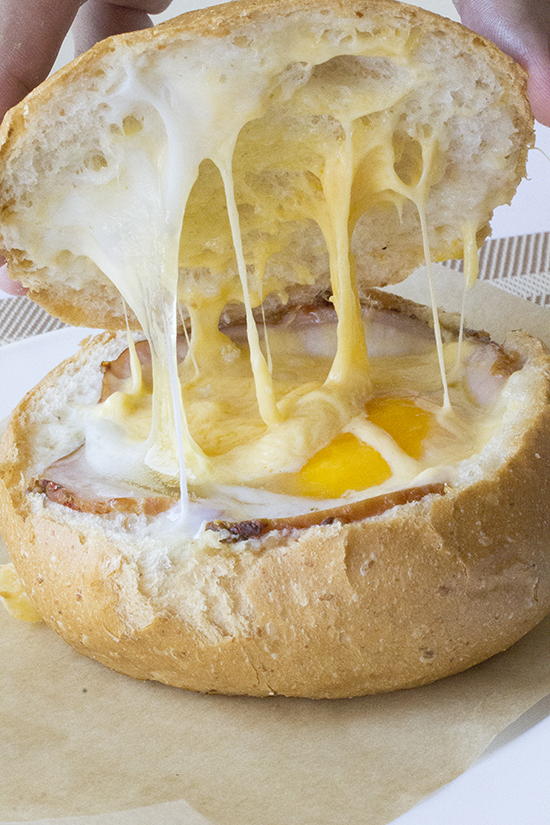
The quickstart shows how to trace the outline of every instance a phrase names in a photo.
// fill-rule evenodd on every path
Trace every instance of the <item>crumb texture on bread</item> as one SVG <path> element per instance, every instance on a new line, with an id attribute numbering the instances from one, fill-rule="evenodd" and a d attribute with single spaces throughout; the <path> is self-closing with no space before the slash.
<path id="1" fill-rule="evenodd" d="M 33 297 L 65 321 L 114 330 L 88 342 L 26 397 L 11 419 L 0 454 L 0 511 L 7 544 L 26 592 L 44 619 L 77 650 L 123 673 L 201 691 L 235 694 L 340 697 L 412 687 L 464 669 L 509 646 L 550 610 L 550 562 L 547 532 L 550 463 L 549 356 L 543 345 L 519 334 L 501 347 L 469 331 L 459 339 L 455 321 L 369 289 L 403 280 L 420 262 L 466 255 L 469 272 L 495 206 L 510 200 L 524 169 L 532 129 L 523 71 L 484 39 L 442 18 L 391 0 L 242 2 L 182 16 L 156 29 L 107 39 L 43 85 L 9 114 L 1 130 L 0 240 L 12 275 L 28 286 Z M 408 445 L 378 412 L 389 401 L 390 417 L 404 415 L 416 434 Z M 377 467 L 372 479 L 349 480 L 349 468 L 359 454 Z M 150 346 L 142 365 L 131 333 L 124 358 L 125 303 L 139 343 Z M 388 331 L 363 312 L 366 292 L 390 322 Z M 345 443 L 355 457 L 337 471 L 333 459 Z M 361 509 L 364 501 L 388 495 L 385 507 Z"/>
<path id="2" fill-rule="evenodd" d="M 547 529 L 550 482 L 550 357 L 544 346 L 521 334 L 510 341 L 502 355 L 519 366 L 507 381 L 508 411 L 481 464 L 473 460 L 461 486 L 393 508 L 376 517 L 298 529 L 280 527 L 257 539 L 229 541 L 223 532 L 203 531 L 201 538 L 168 544 L 148 529 L 146 518 L 116 515 L 111 519 L 70 511 L 29 490 L 32 477 L 69 443 L 58 415 L 73 398 L 84 404 L 101 393 L 100 380 L 89 380 L 107 358 L 116 357 L 123 343 L 104 334 L 31 393 L 12 420 L 2 448 L 0 507 L 6 541 L 25 589 L 43 618 L 77 650 L 122 673 L 201 691 L 263 696 L 273 694 L 315 697 L 343 697 L 416 686 L 462 670 L 506 648 L 535 625 L 550 610 L 550 559 Z M 30 444 L 23 436 L 24 431 L 35 433 Z"/>
<path id="3" fill-rule="evenodd" d="M 441 17 L 395 2 L 372 0 L 368 3 L 238 3 L 185 15 L 154 30 L 154 36 L 136 32 L 103 42 L 34 92 L 5 120 L 0 158 L 3 164 L 0 231 L 11 274 L 30 287 L 32 296 L 59 317 L 70 322 L 118 329 L 124 323 L 119 297 L 101 265 L 102 253 L 79 242 L 79 208 L 64 201 L 73 184 L 86 188 L 107 213 L 111 202 L 114 219 L 126 203 L 136 220 L 152 221 L 150 213 L 140 218 L 136 202 L 154 196 L 148 166 L 162 163 L 163 154 L 193 154 L 189 175 L 198 176 L 185 208 L 179 256 L 180 294 L 186 307 L 198 292 L 223 291 L 228 301 L 242 299 L 220 171 L 220 150 L 212 134 L 235 141 L 232 172 L 251 290 L 257 290 L 256 303 L 271 292 L 286 292 L 298 283 L 327 287 L 329 263 L 323 234 L 327 147 L 343 142 L 342 118 L 351 118 L 356 151 L 350 226 L 357 277 L 364 286 L 401 281 L 424 257 L 418 209 L 424 209 L 434 259 L 462 256 L 466 215 L 479 244 L 488 233 L 488 222 L 496 205 L 509 201 L 521 177 L 532 130 L 522 70 L 487 41 Z M 129 185 L 128 201 L 113 190 L 121 167 L 135 154 L 142 175 Z M 166 99 L 181 113 L 181 134 L 174 143 Z M 103 244 L 117 244 L 117 237 L 105 235 Z M 172 166 L 163 185 L 169 187 Z"/>
<path id="4" fill-rule="evenodd" d="M 451 494 L 434 502 L 412 505 L 370 523 L 316 528 L 256 547 L 213 546 L 166 575 L 167 582 L 153 594 L 142 592 L 144 573 L 124 549 L 91 532 L 76 530 L 44 514 L 24 522 L 11 508 L 3 488 L 2 510 L 11 549 L 23 548 L 15 563 L 40 614 L 77 650 L 123 673 L 201 691 L 255 695 L 282 694 L 317 698 L 350 696 L 415 686 L 464 669 L 508 647 L 544 617 L 550 607 L 550 565 L 544 529 L 546 514 L 531 508 L 533 483 L 541 481 L 530 473 L 520 473 L 516 461 L 507 468 L 506 493 L 495 496 L 495 482 L 473 486 L 466 496 Z M 502 507 L 513 507 L 519 514 L 512 531 L 501 534 Z M 471 498 L 477 502 L 472 519 Z"/>

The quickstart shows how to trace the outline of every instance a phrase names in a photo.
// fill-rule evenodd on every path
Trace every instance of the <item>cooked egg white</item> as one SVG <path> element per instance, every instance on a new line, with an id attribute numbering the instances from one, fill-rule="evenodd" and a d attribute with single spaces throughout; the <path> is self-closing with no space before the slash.
<path id="1" fill-rule="evenodd" d="M 213 371 L 191 368 L 188 356 L 180 362 L 179 376 L 189 429 L 203 457 L 205 472 L 188 478 L 193 501 L 208 502 L 217 517 L 238 519 L 295 515 L 428 482 L 456 483 L 461 462 L 481 451 L 501 422 L 504 408 L 500 399 L 508 378 L 491 372 L 498 350 L 492 345 L 469 338 L 463 342 L 461 378 L 450 383 L 451 410 L 443 409 L 436 340 L 424 323 L 374 310 L 362 313 L 367 344 L 374 337 L 369 369 L 370 390 L 366 400 L 325 391 L 337 346 L 337 322 L 325 316 L 319 321 L 308 317 L 267 327 L 272 363 L 272 384 L 282 420 L 274 425 L 265 424 L 259 410 L 246 338 L 239 328 L 231 329 L 226 348 L 232 354 L 223 370 Z M 104 465 L 110 466 L 108 477 L 122 485 L 131 483 L 162 493 L 172 493 L 175 480 L 152 473 L 143 462 L 151 424 L 152 394 L 144 387 L 136 394 L 136 374 L 99 405 L 87 408 L 86 465 L 80 464 L 80 474 L 105 480 Z M 456 362 L 457 337 L 446 333 L 443 345 L 444 360 L 449 366 Z M 47 477 L 71 487 L 76 478 L 63 467 Z M 265 347 L 265 330 L 259 325 L 260 344 Z"/>
<path id="2" fill-rule="evenodd" d="M 86 459 L 97 475 L 162 491 L 180 487 L 180 523 L 188 517 L 187 496 L 219 501 L 219 512 L 241 518 L 264 508 L 264 514 L 320 508 L 324 503 L 412 485 L 428 474 L 452 483 L 450 467 L 479 450 L 498 421 L 492 414 L 494 395 L 482 406 L 469 393 L 466 377 L 470 343 L 444 342 L 434 302 L 434 338 L 427 347 L 415 340 L 412 350 L 370 351 L 356 286 L 349 240 L 356 222 L 366 210 L 381 203 L 399 211 L 412 202 L 419 213 L 426 263 L 431 263 L 425 209 L 431 186 L 437 181 L 445 128 L 432 122 L 407 132 L 405 96 L 428 70 L 417 62 L 414 39 L 396 29 L 364 38 L 351 23 L 339 38 L 310 39 L 284 25 L 270 32 L 268 45 L 260 32 L 253 49 L 213 38 L 211 69 L 189 42 L 176 56 L 168 49 L 124 66 L 124 75 L 104 104 L 113 140 L 93 169 L 80 170 L 78 184 L 51 190 L 47 234 L 36 241 L 54 259 L 61 249 L 91 258 L 116 286 L 137 317 L 151 346 L 153 392 L 141 380 L 137 359 L 129 386 L 86 413 Z M 321 232 L 328 254 L 336 322 L 306 328 L 257 326 L 252 312 L 269 293 L 285 294 L 287 280 L 275 267 L 267 277 L 266 264 L 284 247 L 297 226 L 314 224 Z M 247 343 L 233 341 L 217 327 L 224 308 L 231 300 L 244 303 Z M 178 365 L 175 342 L 181 303 L 191 319 L 191 342 L 187 358 Z M 475 214 L 463 224 L 470 282 L 476 274 Z M 382 70 L 374 83 L 361 70 L 362 58 L 391 62 L 396 71 L 387 81 Z M 214 287 L 200 278 L 201 265 L 225 274 Z M 297 262 L 291 279 L 306 283 L 312 279 L 305 262 Z M 185 72 L 177 66 L 185 55 Z"/>

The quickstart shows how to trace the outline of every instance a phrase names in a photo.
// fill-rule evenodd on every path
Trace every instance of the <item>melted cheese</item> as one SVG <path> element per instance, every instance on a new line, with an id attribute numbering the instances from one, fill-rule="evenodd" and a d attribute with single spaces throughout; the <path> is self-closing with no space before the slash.
<path id="1" fill-rule="evenodd" d="M 180 487 L 184 520 L 187 483 L 197 492 L 213 484 L 271 488 L 286 495 L 307 466 L 340 439 L 376 454 L 389 474 L 372 485 L 409 483 L 432 465 L 460 457 L 477 445 L 468 439 L 456 448 L 473 420 L 463 396 L 453 412 L 446 373 L 446 352 L 434 302 L 435 352 L 443 393 L 442 406 L 436 399 L 434 353 L 416 365 L 429 379 L 422 391 L 439 430 L 421 459 L 409 453 L 384 429 L 369 419 L 364 406 L 373 392 L 383 393 L 384 382 L 369 362 L 350 248 L 351 232 L 362 213 L 381 202 L 398 211 L 411 201 L 419 212 L 426 263 L 431 264 L 425 205 L 438 172 L 439 126 L 406 129 L 406 96 L 426 68 L 415 63 L 415 36 L 394 30 L 367 37 L 351 26 L 338 37 L 308 38 L 283 23 L 263 42 L 260 32 L 252 48 L 212 38 L 210 67 L 191 42 L 181 46 L 182 73 L 170 49 L 125 65 L 125 77 L 105 103 L 113 139 L 98 170 L 82 172 L 77 185 L 51 192 L 48 237 L 40 237 L 53 262 L 61 249 L 89 257 L 116 286 L 140 322 L 152 349 L 153 395 L 146 394 L 135 360 L 133 386 L 88 413 L 86 449 L 93 470 L 157 489 Z M 299 227 L 315 224 L 323 235 L 328 255 L 334 303 L 338 316 L 335 351 L 329 364 L 326 357 L 297 359 L 300 375 L 285 383 L 277 376 L 281 350 L 274 337 L 263 344 L 252 311 L 273 290 L 285 295 L 286 279 L 276 269 L 266 276 L 266 262 L 287 246 Z M 232 301 L 244 302 L 248 344 L 239 348 L 217 328 L 223 306 Z M 176 344 L 180 300 L 186 305 L 192 328 L 190 354 L 178 372 Z M 400 71 L 388 82 L 381 73 L 375 83 L 362 66 L 361 57 L 391 61 Z M 396 358 L 391 365 L 390 390 L 400 386 L 401 365 Z M 201 280 L 201 265 L 220 273 L 215 285 Z M 294 277 L 308 282 L 307 264 L 296 262 Z M 473 259 L 473 230 L 464 233 L 469 260 Z M 411 382 L 411 363 L 402 368 Z"/>
<path id="2" fill-rule="evenodd" d="M 42 618 L 27 595 L 17 574 L 13 565 L 10 563 L 4 565 L 0 565 L 0 598 L 2 598 L 5 606 L 8 611 L 14 618 L 33 623 L 41 622 Z"/>
<path id="3" fill-rule="evenodd" d="M 452 374 L 457 375 L 460 373 L 461 363 L 462 341 L 463 340 L 466 299 L 467 292 L 473 288 L 477 279 L 479 272 L 479 257 L 476 236 L 476 227 L 472 221 L 466 221 L 463 226 L 464 274 L 464 283 L 462 299 L 457 358 Z"/>
<path id="4" fill-rule="evenodd" d="M 180 364 L 180 376 L 190 431 L 207 458 L 208 472 L 193 479 L 193 494 L 228 517 L 251 518 L 251 514 L 284 516 L 335 505 L 335 490 L 342 490 L 347 500 L 373 495 L 420 483 L 423 478 L 451 483 L 459 477 L 459 463 L 481 450 L 500 420 L 498 409 L 492 410 L 505 379 L 500 379 L 482 402 L 477 401 L 476 381 L 485 385 L 497 349 L 467 340 L 464 345 L 462 378 L 451 385 L 452 415 L 441 416 L 441 394 L 436 344 L 423 325 L 366 312 L 362 324 L 371 353 L 369 371 L 373 391 L 364 405 L 326 391 L 325 385 L 338 347 L 337 323 L 329 318 L 276 325 L 268 327 L 273 366 L 273 385 L 283 420 L 274 426 L 266 426 L 259 412 L 246 338 L 240 328 L 231 328 L 226 348 L 232 355 L 222 371 L 190 370 L 187 358 Z M 443 343 L 446 368 L 456 361 L 457 341 L 449 335 Z M 125 430 L 137 432 L 142 419 L 140 409 L 125 420 Z M 332 445 L 342 443 L 341 435 L 346 434 L 347 450 L 339 455 Z M 245 488 L 255 503 L 241 506 Z M 374 471 L 376 465 L 392 470 L 389 476 Z M 470 366 L 481 367 L 481 378 L 472 375 Z M 143 421 L 142 439 L 148 436 L 147 420 Z M 363 464 L 355 470 L 346 466 L 350 461 Z"/>
<path id="5" fill-rule="evenodd" d="M 325 159 L 325 168 L 322 181 L 325 200 L 325 219 L 320 222 L 328 246 L 334 302 L 338 316 L 338 348 L 326 384 L 336 388 L 346 396 L 364 398 L 370 389 L 370 379 L 366 344 L 361 322 L 361 309 L 350 262 L 349 233 L 348 227 L 354 167 L 353 138 L 353 123 L 344 121 L 342 125 L 344 134 L 341 144 Z"/>

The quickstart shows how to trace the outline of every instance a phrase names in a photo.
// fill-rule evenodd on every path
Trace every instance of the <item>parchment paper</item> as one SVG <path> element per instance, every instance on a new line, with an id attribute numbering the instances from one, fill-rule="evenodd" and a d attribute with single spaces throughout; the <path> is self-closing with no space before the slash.
<path id="1" fill-rule="evenodd" d="M 0 611 L 0 817 L 3 822 L 67 817 L 86 816 L 81 825 L 209 825 L 385 825 L 428 794 L 465 771 L 501 730 L 550 692 L 550 617 L 510 650 L 467 672 L 420 689 L 352 700 L 314 701 L 276 698 L 262 700 L 197 695 L 156 684 L 133 681 L 77 655 L 43 625 L 26 625 Z M 500 340 L 506 328 L 521 326 L 549 339 L 550 312 L 481 282 L 473 293 L 469 323 L 489 329 Z M 437 267 L 440 302 L 450 308 L 461 299 L 461 276 Z M 423 290 L 422 276 L 410 280 L 401 291 L 417 295 Z"/>

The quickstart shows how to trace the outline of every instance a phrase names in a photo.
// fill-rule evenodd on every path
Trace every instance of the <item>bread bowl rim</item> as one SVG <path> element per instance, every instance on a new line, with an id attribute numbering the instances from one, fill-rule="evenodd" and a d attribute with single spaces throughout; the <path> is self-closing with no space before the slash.
<path id="1" fill-rule="evenodd" d="M 550 560 L 543 528 L 547 504 L 527 489 L 550 452 L 550 407 L 546 400 L 550 385 L 550 357 L 543 344 L 519 332 L 507 344 L 544 376 L 527 426 L 508 462 L 489 477 L 454 490 L 398 506 L 374 518 L 267 534 L 264 538 L 201 548 L 195 561 L 211 574 L 213 566 L 221 565 L 230 584 L 214 595 L 208 623 L 201 626 L 196 609 L 178 616 L 172 595 L 165 605 L 161 596 L 148 597 L 139 584 L 143 574 L 125 543 L 117 547 L 112 534 L 98 538 L 97 531 L 48 512 L 26 512 L 17 505 L 7 477 L 0 483 L 0 508 L 13 561 L 31 599 L 48 623 L 76 649 L 134 678 L 150 678 L 199 691 L 263 696 L 273 694 L 336 698 L 413 687 L 458 672 L 508 647 L 541 620 L 550 608 Z M 358 613 L 374 601 L 381 611 L 379 592 L 386 586 L 390 624 L 383 639 L 375 616 L 375 630 L 358 625 Z M 512 540 L 490 552 L 501 528 L 499 498 L 515 504 L 520 516 Z M 23 401 L 1 445 L 16 477 L 20 471 L 13 462 L 17 419 L 23 428 L 34 390 Z M 254 609 L 263 618 L 255 624 L 245 608 L 231 617 L 214 618 L 229 593 L 236 603 L 255 597 Z M 361 594 L 356 580 L 377 567 L 382 550 L 392 557 L 376 588 Z M 183 675 L 173 652 L 177 643 L 193 662 L 193 672 Z M 263 582 L 267 577 L 283 617 L 277 625 Z M 342 646 L 326 640 L 331 630 L 354 640 Z M 417 632 L 419 640 L 417 662 L 406 639 Z M 452 605 L 448 612 L 433 613 L 434 600 Z M 386 658 L 373 648 L 372 632 L 386 649 Z M 502 616 L 504 603 L 511 612 L 525 613 L 510 620 Z M 265 637 L 270 623 L 285 639 Z M 461 531 L 470 541 L 461 545 L 455 534 Z M 300 606 L 306 585 L 309 608 Z M 278 656 L 276 672 L 268 658 L 274 653 Z M 64 375 L 62 365 L 46 381 Z M 538 474 L 542 491 L 550 480 Z M 409 589 L 403 589 L 403 579 L 412 576 Z M 417 537 L 418 548 L 410 544 L 411 534 Z M 323 613 L 337 604 L 340 612 Z M 391 634 L 401 634 L 401 647 Z M 341 661 L 344 648 L 350 661 Z M 429 580 L 422 591 L 421 576 Z M 377 562 L 369 568 L 371 555 Z"/>
<path id="2" fill-rule="evenodd" d="M 113 564 L 103 556 L 94 564 L 100 565 L 104 562 L 107 566 L 107 573 L 102 594 L 98 595 L 95 590 L 98 581 L 94 578 L 85 595 L 74 589 L 75 581 L 68 584 L 75 602 L 86 601 L 101 603 L 99 614 L 103 623 L 105 652 L 99 656 L 107 664 L 112 665 L 136 651 L 134 643 L 141 644 L 138 628 L 137 635 L 132 636 L 136 627 L 142 629 L 147 645 L 151 641 L 148 637 L 148 628 L 156 623 L 156 619 L 147 625 L 148 610 L 140 596 L 139 587 L 134 576 L 133 580 L 128 564 L 121 562 L 121 566 L 113 568 Z M 217 653 L 213 653 L 210 645 L 210 656 L 206 663 L 202 659 L 202 683 L 195 682 L 183 685 L 201 690 L 225 692 L 243 692 L 259 695 L 274 692 L 302 695 L 321 696 L 327 695 L 327 688 L 320 687 L 318 675 L 312 671 L 312 667 L 316 668 L 323 657 L 323 653 L 312 660 L 315 664 L 309 664 L 309 671 L 304 675 L 295 664 L 290 668 L 287 685 L 282 687 L 277 685 L 273 691 L 272 677 L 267 675 L 269 671 L 268 665 L 259 658 L 259 664 L 254 664 L 252 649 L 257 650 L 256 639 L 248 652 L 244 651 L 243 644 L 236 639 L 233 645 L 242 648 L 241 652 L 227 651 L 228 644 L 224 638 L 223 644 L 218 644 Z M 428 681 L 452 671 L 449 660 L 444 667 L 444 674 L 438 669 L 443 658 L 438 652 L 436 660 L 432 662 L 429 658 L 422 665 L 429 665 L 429 671 L 422 667 L 422 676 L 418 671 L 418 664 L 413 677 L 409 669 L 407 682 L 406 668 L 401 669 L 400 681 L 378 674 L 378 681 L 371 682 L 371 689 L 380 690 L 394 689 L 398 687 L 408 687 Z M 356 530 L 357 525 L 343 526 L 336 523 L 323 528 L 323 535 L 321 536 L 318 528 L 309 528 L 308 533 L 315 536 L 316 541 L 323 546 L 328 536 L 332 536 L 337 541 L 343 540 L 343 532 L 346 537 L 345 541 L 353 542 L 351 536 Z M 355 695 L 358 690 L 348 667 L 343 669 L 328 691 L 329 696 Z M 7 491 L 3 491 L 1 499 L 12 542 L 19 545 L 24 527 L 19 523 L 17 515 L 6 499 Z M 68 611 L 68 621 L 74 620 L 74 626 L 65 633 L 76 647 L 81 649 L 87 645 L 76 636 L 78 625 L 84 621 L 84 614 L 71 606 Z M 32 530 L 38 535 L 49 535 L 50 541 L 57 541 L 56 534 L 57 527 L 52 527 L 50 521 L 32 517 Z M 231 12 L 228 17 L 219 19 L 216 24 L 209 23 L 211 30 L 207 29 L 213 37 L 225 21 L 231 20 L 231 14 L 248 13 L 249 4 L 238 5 L 231 4 L 224 9 Z M 27 113 L 32 116 L 32 101 L 27 101 L 27 112 L 19 110 L 7 120 L 4 133 L 9 134 L 9 128 L 15 129 L 23 123 Z M 155 664 L 149 665 L 148 676 L 144 677 L 142 671 L 136 670 L 136 664 L 125 663 L 123 670 L 141 678 L 157 678 L 161 681 L 166 681 L 154 668 Z M 201 31 L 211 12 L 198 12 L 186 17 L 187 22 L 191 24 L 191 31 L 196 30 Z M 50 620 L 60 631 L 64 631 L 66 608 L 58 606 L 50 611 Z M 488 655 L 485 647 L 482 652 L 478 649 L 477 654 L 467 656 L 453 666 L 459 670 Z M 215 675 L 207 676 L 206 670 L 211 674 L 212 665 L 222 646 L 227 660 Z M 257 13 L 268 13 L 271 9 L 280 13 L 280 6 L 270 1 L 259 7 L 253 5 L 253 15 Z M 64 536 L 61 543 L 68 542 L 73 551 L 80 544 L 82 548 L 86 542 L 79 536 L 78 541 L 73 537 L 68 536 L 66 530 L 60 529 Z M 164 615 L 161 620 L 160 637 L 169 636 L 175 632 L 170 626 L 169 617 Z M 146 37 L 141 35 L 124 36 L 117 43 L 138 43 L 145 42 Z M 412 505 L 405 505 L 410 513 L 412 507 L 417 513 L 426 513 L 429 502 L 425 501 Z M 337 9 L 348 9 L 347 5 L 332 0 L 324 5 Z M 386 0 L 377 0 L 376 4 L 378 9 L 396 8 Z M 310 0 L 295 5 L 294 8 L 309 9 L 315 5 Z M 309 638 L 312 646 L 316 646 L 319 651 L 319 640 L 312 631 Z M 39 94 L 49 94 L 50 86 L 46 86 L 32 99 L 39 102 Z M 302 555 L 311 559 L 313 554 L 312 548 L 307 547 Z M 444 509 L 454 504 L 449 497 L 442 497 L 441 501 L 445 500 Z M 117 592 L 123 593 L 127 600 L 125 606 L 116 596 Z M 111 638 L 117 639 L 125 644 L 109 647 Z M 196 656 L 203 655 L 199 643 L 202 637 L 196 641 Z M 23 551 L 18 561 L 21 571 L 25 566 Z M 504 65 L 511 68 L 512 64 L 508 58 L 497 58 L 504 61 Z M 433 533 L 433 526 L 424 519 L 423 525 Z M 501 638 L 500 642 L 506 645 L 510 643 L 510 632 L 505 640 Z M 37 584 L 29 588 L 32 594 L 38 594 Z M 121 620 L 121 613 L 125 613 L 127 618 L 126 627 Z M 419 14 L 412 8 L 408 7 L 407 14 L 414 15 Z M 82 58 L 78 66 L 85 66 L 87 58 Z M 479 42 L 488 47 L 488 42 L 479 37 Z M 113 41 L 100 48 L 111 49 Z M 433 646 L 421 648 L 433 653 Z M 383 516 L 379 522 L 386 522 L 389 517 Z M 385 659 L 384 667 L 387 669 L 390 663 Z M 459 562 L 464 566 L 468 566 L 462 558 Z M 364 683 L 359 692 L 365 692 Z M 133 658 L 137 661 L 140 657 L 138 649 L 138 656 Z M 448 28 L 448 23 L 439 24 Z M 5 448 L 9 452 L 9 442 Z M 82 569 L 78 570 L 81 579 Z M 441 583 L 438 587 L 447 587 Z M 300 549 L 304 551 L 303 542 Z M 331 659 L 330 667 L 334 669 Z M 328 675 L 325 670 L 325 680 Z M 57 597 L 53 596 L 54 603 Z M 94 567 L 93 575 L 96 575 Z M 447 653 L 447 659 L 451 655 Z M 235 688 L 236 683 L 239 687 Z"/>

